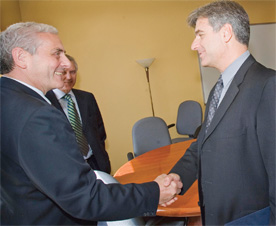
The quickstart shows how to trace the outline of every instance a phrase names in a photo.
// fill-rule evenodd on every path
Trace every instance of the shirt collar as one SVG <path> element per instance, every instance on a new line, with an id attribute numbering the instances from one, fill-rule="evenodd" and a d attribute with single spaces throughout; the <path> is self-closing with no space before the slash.
<path id="1" fill-rule="evenodd" d="M 230 64 L 222 74 L 222 78 L 223 80 L 224 86 L 233 80 L 234 77 L 237 72 L 246 59 L 249 57 L 250 53 L 248 50 L 245 52 L 240 56 L 231 64 Z"/>
<path id="2" fill-rule="evenodd" d="M 62 99 L 63 97 L 66 93 L 65 93 L 59 89 L 53 89 L 53 91 L 55 94 L 58 100 Z M 68 94 L 69 94 L 73 97 L 75 97 L 73 92 L 72 91 L 71 89 Z"/>

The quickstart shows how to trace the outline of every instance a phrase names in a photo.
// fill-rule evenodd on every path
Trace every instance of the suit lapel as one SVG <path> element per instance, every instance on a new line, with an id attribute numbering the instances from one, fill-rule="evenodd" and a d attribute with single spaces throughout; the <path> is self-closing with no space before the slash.
<path id="1" fill-rule="evenodd" d="M 246 73 L 252 64 L 256 61 L 253 57 L 251 54 L 241 67 L 236 74 L 231 84 L 217 110 L 205 136 L 203 140 L 203 144 L 204 143 L 206 139 L 210 136 L 221 120 L 234 100 L 236 96 L 239 92 L 239 87 L 240 85 L 243 81 L 246 74 Z M 204 129 L 205 127 L 205 122 L 204 124 Z M 210 96 L 212 95 L 211 93 Z"/>
<path id="2" fill-rule="evenodd" d="M 65 114 L 62 108 L 62 107 L 59 102 L 57 98 L 56 97 L 55 93 L 51 90 L 52 91 L 49 91 L 46 95 L 46 96 L 51 102 L 53 106 L 54 106 L 58 109 Z"/>
<path id="3" fill-rule="evenodd" d="M 81 116 L 82 121 L 82 125 L 84 132 L 86 128 L 86 123 L 88 119 L 88 117 L 87 112 L 88 114 L 87 105 L 85 103 L 86 101 L 84 95 L 82 95 L 82 93 L 75 89 L 72 89 L 72 91 L 74 94 L 76 98 L 78 105 Z"/>
<path id="4" fill-rule="evenodd" d="M 19 92 L 22 92 L 32 96 L 45 102 L 47 102 L 43 97 L 33 90 L 26 86 L 22 84 L 21 83 L 9 78 L 2 77 L 1 80 L 2 85 L 9 88 Z"/>

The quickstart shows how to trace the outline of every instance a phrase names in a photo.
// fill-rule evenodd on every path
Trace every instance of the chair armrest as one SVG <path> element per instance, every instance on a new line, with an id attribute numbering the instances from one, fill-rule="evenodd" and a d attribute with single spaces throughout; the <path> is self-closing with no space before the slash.
<path id="1" fill-rule="evenodd" d="M 132 152 L 128 152 L 127 155 L 128 161 L 132 160 L 134 157 L 133 153 Z"/>
<path id="2" fill-rule="evenodd" d="M 170 124 L 166 127 L 168 127 L 168 129 L 175 126 L 174 122 L 173 124 Z"/>

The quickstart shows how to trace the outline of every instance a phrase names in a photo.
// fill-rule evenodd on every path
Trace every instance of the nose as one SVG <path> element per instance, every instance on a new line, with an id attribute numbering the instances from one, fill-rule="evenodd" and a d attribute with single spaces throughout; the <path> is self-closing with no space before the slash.
<path id="1" fill-rule="evenodd" d="M 196 37 L 192 43 L 191 45 L 191 49 L 195 51 L 197 50 L 199 45 L 197 37 Z"/>
<path id="2" fill-rule="evenodd" d="M 61 66 L 65 69 L 69 68 L 71 66 L 71 62 L 70 61 L 65 55 L 66 54 L 62 54 L 61 58 L 62 56 L 61 62 Z"/>
<path id="3" fill-rule="evenodd" d="M 65 76 L 64 74 L 65 80 L 70 80 L 71 79 L 71 75 L 70 70 L 65 70 Z"/>

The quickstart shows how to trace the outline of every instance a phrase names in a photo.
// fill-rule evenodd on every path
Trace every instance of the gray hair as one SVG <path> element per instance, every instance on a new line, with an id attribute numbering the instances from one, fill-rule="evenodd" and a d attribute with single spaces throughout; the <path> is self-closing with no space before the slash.
<path id="1" fill-rule="evenodd" d="M 67 54 L 65 54 L 66 56 L 69 60 L 71 62 L 74 64 L 76 72 L 78 71 L 78 65 L 74 58 L 71 56 Z"/>
<path id="2" fill-rule="evenodd" d="M 11 72 L 14 67 L 14 63 L 12 55 L 12 51 L 15 47 L 19 47 L 27 51 L 31 54 L 35 54 L 37 49 L 41 43 L 39 39 L 36 34 L 39 33 L 47 33 L 58 34 L 58 30 L 54 27 L 46 24 L 31 22 L 20 22 L 22 23 L 17 23 L 10 26 L 4 31 L 0 35 L 0 57 L 1 61 L 0 72 L 1 74 L 5 74 Z"/>
<path id="3" fill-rule="evenodd" d="M 210 24 L 215 32 L 217 32 L 227 23 L 232 25 L 233 31 L 236 37 L 239 42 L 248 46 L 249 42 L 250 32 L 249 19 L 248 15 L 242 6 L 236 2 L 232 1 L 223 0 L 219 1 L 212 2 L 208 4 L 193 11 L 188 17 L 187 21 L 190 26 L 195 28 L 197 20 L 200 18 L 208 18 Z"/>

